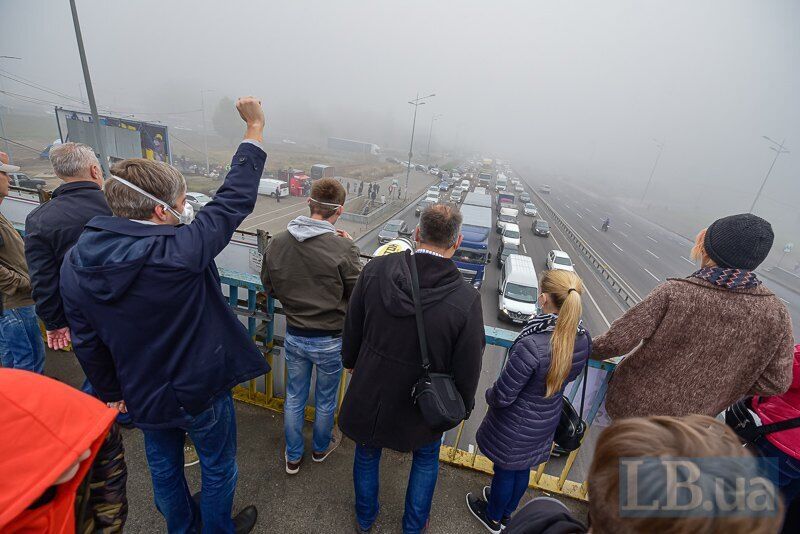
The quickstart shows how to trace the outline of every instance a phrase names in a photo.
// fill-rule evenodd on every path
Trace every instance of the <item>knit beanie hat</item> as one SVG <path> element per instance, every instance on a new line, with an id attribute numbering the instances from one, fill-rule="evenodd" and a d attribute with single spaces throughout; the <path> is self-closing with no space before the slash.
<path id="1" fill-rule="evenodd" d="M 774 233 L 769 222 L 751 213 L 746 213 L 724 217 L 713 222 L 707 229 L 704 241 L 704 248 L 709 257 L 720 267 L 753 270 L 765 260 L 772 246 L 774 239 Z"/>

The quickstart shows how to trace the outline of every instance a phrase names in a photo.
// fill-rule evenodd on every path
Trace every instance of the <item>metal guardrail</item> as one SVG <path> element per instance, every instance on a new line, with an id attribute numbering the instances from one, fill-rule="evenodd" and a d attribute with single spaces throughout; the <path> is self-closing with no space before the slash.
<path id="1" fill-rule="evenodd" d="M 624 280 L 588 243 L 580 234 L 571 227 L 539 193 L 534 190 L 533 193 L 539 201 L 540 205 L 545 207 L 552 217 L 552 218 L 574 245 L 586 258 L 589 262 L 608 283 L 613 291 L 617 292 L 623 302 L 627 307 L 631 307 L 642 300 L 642 297 L 628 284 Z"/>
<path id="2" fill-rule="evenodd" d="M 248 332 L 262 351 L 268 363 L 273 366 L 274 348 L 282 344 L 282 340 L 275 335 L 275 300 L 263 294 L 263 287 L 258 276 L 219 268 L 221 283 L 227 290 L 230 305 L 235 313 L 246 320 Z M 546 473 L 547 462 L 538 466 L 530 473 L 530 487 L 582 500 L 587 500 L 587 485 L 585 480 L 569 480 L 568 477 L 581 448 L 569 454 L 560 473 L 556 475 Z M 276 386 L 285 390 L 286 378 L 285 369 L 276 383 L 276 374 L 272 370 L 265 375 L 233 389 L 234 399 L 277 412 L 283 413 L 284 398 L 275 395 Z M 493 465 L 488 458 L 480 454 L 477 445 L 468 450 L 460 448 L 466 421 L 444 436 L 456 434 L 451 445 L 443 444 L 440 454 L 440 461 L 449 464 L 491 474 Z M 590 367 L 606 372 L 593 397 L 587 399 L 587 405 L 584 419 L 591 428 L 604 399 L 609 380 L 615 364 L 607 361 L 589 361 Z M 508 351 L 517 336 L 516 332 L 489 326 L 484 326 L 487 345 L 505 348 L 503 365 L 508 356 Z M 337 414 L 347 387 L 347 374 L 343 373 L 338 393 Z M 583 379 L 583 373 L 573 383 L 567 396 L 572 403 Z M 314 420 L 314 407 L 306 405 L 305 416 L 308 421 Z"/>

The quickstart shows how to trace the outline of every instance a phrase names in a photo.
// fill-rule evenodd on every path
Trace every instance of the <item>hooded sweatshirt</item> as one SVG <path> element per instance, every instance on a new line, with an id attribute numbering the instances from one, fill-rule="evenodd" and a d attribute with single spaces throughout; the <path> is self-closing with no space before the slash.
<path id="1" fill-rule="evenodd" d="M 331 222 L 300 216 L 289 223 L 287 230 L 269 240 L 262 264 L 261 278 L 266 292 L 281 302 L 287 321 L 287 333 L 310 337 L 329 335 L 339 335 L 342 331 L 347 304 L 361 269 L 359 249 L 351 239 L 338 236 Z"/>
<path id="2" fill-rule="evenodd" d="M 430 255 L 405 252 L 374 258 L 365 267 L 353 293 L 347 315 L 343 339 L 342 355 L 344 367 L 354 371 L 340 411 L 339 424 L 344 434 L 358 443 L 374 447 L 385 447 L 400 451 L 411 451 L 441 438 L 441 433 L 430 431 L 411 397 L 412 386 L 422 377 L 423 371 L 411 286 L 410 261 L 416 261 L 419 275 L 422 307 L 432 372 L 444 372 L 453 374 L 456 386 L 468 412 L 472 410 L 482 362 L 485 339 L 480 295 L 463 277 L 451 260 Z"/>
<path id="3" fill-rule="evenodd" d="M 75 506 L 76 492 L 93 462 L 118 412 L 106 406 L 98 400 L 56 380 L 26 371 L 7 369 L 0 369 L 0 425 L 4 437 L 0 442 L 0 533 L 27 532 L 68 533 L 75 532 Z M 55 485 L 60 476 L 79 460 L 79 466 L 74 476 L 61 484 Z"/>

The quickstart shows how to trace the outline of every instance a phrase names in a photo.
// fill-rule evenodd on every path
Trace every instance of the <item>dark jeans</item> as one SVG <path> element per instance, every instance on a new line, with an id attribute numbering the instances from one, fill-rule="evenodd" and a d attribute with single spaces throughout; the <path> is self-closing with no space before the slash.
<path id="1" fill-rule="evenodd" d="M 420 533 L 424 530 L 429 516 L 438 474 L 440 441 L 438 440 L 413 451 L 413 460 L 407 488 L 402 528 L 404 534 Z M 356 514 L 359 525 L 364 529 L 370 528 L 376 519 L 379 509 L 378 497 L 379 491 L 379 471 L 382 449 L 363 446 L 356 444 L 353 473 L 354 481 Z"/>
<path id="2" fill-rule="evenodd" d="M 490 498 L 488 503 L 487 514 L 490 519 L 498 521 L 505 517 L 509 517 L 515 511 L 527 488 L 529 483 L 530 473 L 530 469 L 520 470 L 505 470 L 495 465 L 491 488 Z"/>
<path id="3" fill-rule="evenodd" d="M 777 482 L 788 508 L 789 503 L 800 495 L 800 460 L 788 455 L 776 447 L 766 439 L 759 439 L 756 444 L 760 455 L 766 457 L 777 459 L 777 464 L 779 480 Z"/>
<path id="4" fill-rule="evenodd" d="M 236 423 L 232 395 L 228 393 L 218 397 L 208 409 L 194 417 L 187 416 L 187 423 L 178 428 L 155 430 L 143 430 L 146 456 L 151 473 L 155 502 L 158 509 L 166 519 L 168 533 L 199 533 L 199 520 L 202 515 L 203 533 L 234 533 L 231 515 L 235 488 L 238 476 L 236 460 Z M 184 475 L 184 437 L 187 432 L 190 436 L 200 459 L 202 492 L 199 511 L 193 500 Z"/>

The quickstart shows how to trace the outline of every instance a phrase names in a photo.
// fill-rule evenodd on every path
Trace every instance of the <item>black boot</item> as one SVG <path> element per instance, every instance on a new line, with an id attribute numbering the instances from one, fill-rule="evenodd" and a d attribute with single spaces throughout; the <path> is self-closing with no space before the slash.
<path id="1" fill-rule="evenodd" d="M 244 508 L 233 518 L 234 528 L 236 534 L 246 534 L 252 531 L 257 521 L 257 511 L 256 507 L 251 505 Z"/>

